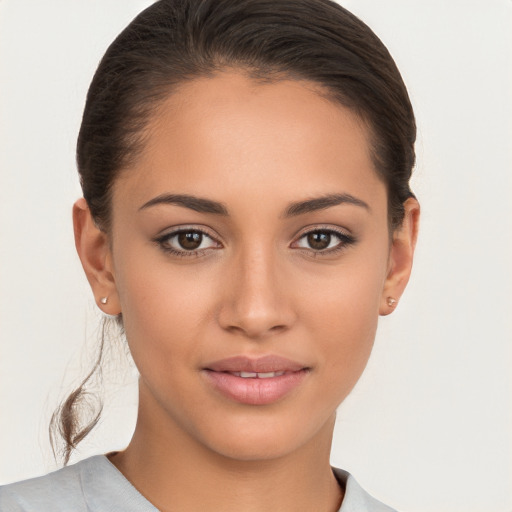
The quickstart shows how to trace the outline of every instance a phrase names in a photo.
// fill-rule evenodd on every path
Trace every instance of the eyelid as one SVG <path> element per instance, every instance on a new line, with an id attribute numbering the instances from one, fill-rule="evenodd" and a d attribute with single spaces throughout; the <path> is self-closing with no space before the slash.
<path id="1" fill-rule="evenodd" d="M 222 248 L 223 244 L 220 238 L 217 234 L 212 234 L 210 229 L 205 226 L 199 225 L 178 225 L 180 226 L 169 227 L 163 230 L 153 238 L 153 242 L 159 246 L 162 251 L 171 255 L 187 257 L 197 257 L 213 249 Z M 164 246 L 165 242 L 173 238 L 181 233 L 186 233 L 189 232 L 198 232 L 215 242 L 218 247 L 211 247 L 193 250 L 175 249 L 170 246 Z"/>
<path id="2" fill-rule="evenodd" d="M 336 225 L 326 224 L 312 224 L 314 225 L 309 225 L 302 228 L 297 232 L 293 239 L 295 241 L 304 236 L 313 232 L 323 231 L 332 232 L 341 236 L 347 237 L 354 238 L 354 236 L 350 230 L 341 227 Z"/>
<path id="3" fill-rule="evenodd" d="M 356 237 L 348 230 L 338 226 L 328 225 L 313 225 L 302 228 L 294 238 L 291 247 L 300 250 L 302 250 L 315 256 L 333 254 L 343 250 L 357 242 Z M 334 247 L 328 249 L 318 250 L 310 249 L 302 247 L 293 247 L 293 245 L 306 236 L 312 233 L 316 233 L 317 232 L 325 232 L 333 234 L 339 238 L 340 242 Z"/>
<path id="4" fill-rule="evenodd" d="M 222 243 L 219 235 L 210 228 L 203 225 L 192 224 L 190 225 L 180 225 L 168 227 L 160 231 L 153 239 L 156 240 L 173 236 L 171 235 L 176 235 L 180 233 L 194 231 L 199 232 L 220 243 Z"/>

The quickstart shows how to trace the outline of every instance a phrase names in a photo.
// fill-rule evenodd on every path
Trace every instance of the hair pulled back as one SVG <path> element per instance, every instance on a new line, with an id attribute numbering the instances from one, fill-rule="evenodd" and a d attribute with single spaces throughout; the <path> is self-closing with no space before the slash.
<path id="1" fill-rule="evenodd" d="M 110 46 L 100 63 L 88 92 L 77 148 L 77 162 L 84 196 L 98 225 L 108 231 L 109 225 L 112 186 L 119 172 L 132 164 L 144 146 L 144 129 L 156 107 L 179 85 L 198 77 L 211 76 L 222 69 L 235 68 L 245 70 L 257 79 L 269 81 L 285 78 L 311 80 L 323 86 L 335 100 L 352 109 L 367 123 L 372 133 L 372 154 L 376 168 L 388 189 L 390 225 L 397 227 L 403 218 L 403 202 L 411 195 L 409 180 L 415 159 L 414 146 L 416 131 L 414 116 L 405 85 L 397 68 L 387 49 L 369 27 L 338 4 L 328 0 L 160 0 L 138 15 Z"/>
<path id="2" fill-rule="evenodd" d="M 212 76 L 223 69 L 240 69 L 256 79 L 266 82 L 283 79 L 310 80 L 322 86 L 332 100 L 352 109 L 369 126 L 372 156 L 376 170 L 387 187 L 389 225 L 392 230 L 402 223 L 404 201 L 413 195 L 408 185 L 415 159 L 414 145 L 416 134 L 415 119 L 406 88 L 391 56 L 379 38 L 359 19 L 331 0 L 160 0 L 139 14 L 113 42 L 100 62 L 89 89 L 77 146 L 77 161 L 83 193 L 97 226 L 108 232 L 110 228 L 112 187 L 120 172 L 127 170 L 144 148 L 144 130 L 156 108 L 180 85 L 196 78 Z M 99 410 L 84 427 L 77 420 L 79 406 L 94 370 L 65 402 L 54 418 L 54 425 L 64 438 L 66 463 L 71 451 L 99 420 Z M 94 368 L 99 369 L 101 354 Z"/>

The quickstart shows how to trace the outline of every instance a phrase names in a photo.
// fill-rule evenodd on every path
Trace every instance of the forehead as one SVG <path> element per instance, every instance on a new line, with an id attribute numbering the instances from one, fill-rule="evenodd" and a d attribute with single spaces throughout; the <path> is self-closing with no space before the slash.
<path id="1" fill-rule="evenodd" d="M 148 124 L 145 147 L 132 169 L 122 174 L 115 188 L 122 189 L 124 194 L 133 194 L 148 199 L 162 192 L 194 193 L 204 196 L 223 195 L 223 201 L 249 193 L 263 197 L 273 196 L 284 201 L 296 200 L 300 196 L 345 192 L 361 196 L 367 201 L 375 201 L 374 195 L 382 195 L 383 186 L 374 169 L 369 148 L 368 133 L 364 123 L 352 111 L 331 100 L 320 86 L 307 81 L 285 80 L 261 83 L 240 72 L 223 72 L 213 77 L 197 79 L 182 85 L 156 110 Z"/>

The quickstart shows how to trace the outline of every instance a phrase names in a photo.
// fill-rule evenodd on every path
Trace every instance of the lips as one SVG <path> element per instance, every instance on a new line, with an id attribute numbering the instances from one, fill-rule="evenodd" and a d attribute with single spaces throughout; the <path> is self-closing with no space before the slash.
<path id="1" fill-rule="evenodd" d="M 207 369 L 220 372 L 266 372 L 285 371 L 292 372 L 304 369 L 307 366 L 298 362 L 276 355 L 261 356 L 263 357 L 253 358 L 242 356 L 237 356 L 216 361 L 207 365 Z"/>
<path id="2" fill-rule="evenodd" d="M 267 405 L 281 400 L 303 383 L 310 371 L 310 368 L 302 364 L 280 356 L 268 355 L 257 358 L 251 358 L 243 356 L 237 356 L 213 362 L 203 369 L 203 373 L 208 383 L 218 392 L 227 398 L 243 404 L 254 405 Z"/>

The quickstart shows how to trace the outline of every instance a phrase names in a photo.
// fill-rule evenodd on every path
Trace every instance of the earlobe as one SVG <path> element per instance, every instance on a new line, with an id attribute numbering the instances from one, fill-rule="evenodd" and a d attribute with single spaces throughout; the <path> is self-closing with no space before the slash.
<path id="1" fill-rule="evenodd" d="M 388 271 L 381 298 L 381 305 L 379 309 L 379 314 L 383 316 L 390 314 L 396 307 L 401 296 L 408 282 L 411 272 L 419 225 L 420 207 L 418 201 L 414 198 L 409 198 L 404 204 L 404 218 L 402 224 L 393 234 L 389 260 Z"/>
<path id="2" fill-rule="evenodd" d="M 94 295 L 96 302 L 102 311 L 110 315 L 118 315 L 121 311 L 120 304 L 117 292 L 111 252 L 107 234 L 96 226 L 87 203 L 84 198 L 79 198 L 73 206 L 73 223 L 76 248 L 84 270 Z"/>

